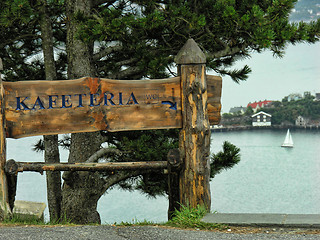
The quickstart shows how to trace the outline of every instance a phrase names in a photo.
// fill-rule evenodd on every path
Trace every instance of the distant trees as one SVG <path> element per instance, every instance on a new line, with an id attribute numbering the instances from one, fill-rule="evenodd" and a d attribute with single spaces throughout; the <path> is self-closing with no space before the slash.
<path id="1" fill-rule="evenodd" d="M 281 104 L 277 103 L 273 108 L 263 109 L 261 110 L 272 114 L 272 124 L 280 124 L 286 121 L 291 123 L 294 124 L 297 117 L 300 115 L 304 117 L 309 119 L 314 120 L 320 119 L 320 101 L 314 101 L 314 96 L 310 95 L 305 95 L 304 98 L 298 100 L 292 101 L 288 101 L 288 98 L 286 97 L 282 100 Z"/>
<path id="2" fill-rule="evenodd" d="M 297 100 L 293 100 L 289 101 L 287 96 L 282 99 L 282 101 L 273 101 L 271 107 L 267 107 L 259 109 L 259 111 L 263 111 L 272 115 L 272 125 L 280 125 L 283 123 L 289 123 L 294 124 L 298 116 L 302 116 L 311 120 L 320 120 L 320 101 L 314 101 L 315 97 L 310 94 L 304 94 L 304 98 Z M 227 125 L 251 125 L 251 120 L 250 116 L 254 113 L 253 112 L 251 107 L 246 110 L 245 114 L 237 113 L 232 114 L 230 113 L 224 113 L 222 116 L 222 124 Z"/>
<path id="3" fill-rule="evenodd" d="M 290 23 L 289 16 L 298 0 L 247 0 L 243 1 L 227 0 L 177 0 L 173 1 L 153 0 L 44 0 L 40 1 L 14 0 L 2 0 L 0 4 L 0 56 L 3 60 L 4 66 L 3 76 L 5 81 L 45 79 L 46 58 L 42 58 L 46 45 L 43 38 L 48 27 L 43 27 L 51 22 L 51 36 L 52 44 L 50 48 L 54 50 L 56 74 L 54 78 L 63 79 L 72 79 L 87 76 L 92 76 L 119 79 L 161 78 L 174 75 L 174 57 L 189 38 L 193 38 L 205 52 L 207 59 L 206 68 L 222 75 L 229 75 L 236 83 L 246 79 L 251 70 L 248 65 L 240 69 L 232 69 L 233 64 L 241 58 L 249 57 L 254 52 L 270 51 L 277 56 L 282 56 L 288 44 L 295 44 L 303 42 L 312 43 L 319 41 L 320 27 L 320 20 L 308 22 Z M 125 182 L 132 184 L 145 184 L 139 188 L 147 194 L 164 193 L 165 189 L 161 191 L 149 191 L 166 185 L 161 182 L 163 178 L 143 172 L 119 172 L 106 174 L 73 172 L 63 174 L 63 181 L 60 217 L 65 217 L 77 223 L 101 222 L 96 206 L 98 201 L 108 188 L 118 185 L 128 186 Z M 156 133 L 152 139 L 147 137 L 152 133 L 128 133 L 126 138 L 120 133 L 111 136 L 104 132 L 71 134 L 68 162 L 84 162 L 105 146 L 116 148 L 124 148 L 126 156 L 134 161 L 138 157 L 145 160 L 162 159 L 169 145 L 175 146 L 174 138 L 168 138 L 163 151 L 158 148 L 159 154 L 152 154 L 147 144 L 153 142 L 152 148 L 158 144 L 156 138 L 162 138 Z M 119 156 L 103 156 L 104 161 L 121 161 Z M 137 148 L 130 143 L 140 142 L 141 146 Z M 128 144 L 128 146 L 120 146 L 119 142 Z M 56 212 L 60 212 L 57 206 Z"/>

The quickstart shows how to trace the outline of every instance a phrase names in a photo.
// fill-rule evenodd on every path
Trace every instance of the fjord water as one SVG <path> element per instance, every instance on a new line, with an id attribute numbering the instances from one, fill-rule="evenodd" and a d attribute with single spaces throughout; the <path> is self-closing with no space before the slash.
<path id="1" fill-rule="evenodd" d="M 265 130 L 222 132 L 212 133 L 211 152 L 221 151 L 223 141 L 229 141 L 241 149 L 241 162 L 233 168 L 218 174 L 211 182 L 212 210 L 224 213 L 288 213 L 311 214 L 320 214 L 320 156 L 319 152 L 320 140 L 320 130 L 291 130 L 295 148 L 289 149 L 280 147 L 285 137 L 286 129 L 281 130 Z M 141 221 L 146 220 L 158 222 L 166 221 L 168 203 L 166 197 L 148 198 L 138 192 L 127 192 L 115 188 L 107 192 L 99 201 L 98 208 L 103 223 L 110 223 L 137 220 Z M 45 176 L 38 173 L 25 172 L 18 175 L 17 200 L 22 200 L 46 202 L 46 189 Z M 17 140 L 7 139 L 7 159 L 13 158 L 17 161 L 43 161 L 43 155 L 30 150 L 39 137 L 31 137 Z M 61 153 L 61 161 L 67 161 L 67 153 L 64 149 Z M 46 208 L 45 217 L 48 221 L 48 212 Z"/>
<path id="2" fill-rule="evenodd" d="M 230 141 L 241 149 L 241 161 L 237 166 L 216 176 L 211 182 L 212 198 L 212 209 L 225 213 L 276 213 L 299 214 L 320 214 L 320 192 L 319 188 L 320 182 L 320 156 L 319 152 L 320 138 L 320 131 L 296 130 L 291 131 L 294 143 L 294 148 L 284 148 L 280 147 L 286 135 L 286 129 L 277 131 L 271 130 L 264 130 L 244 131 L 220 133 L 213 133 L 212 138 L 213 138 L 211 151 L 216 152 L 224 140 Z"/>

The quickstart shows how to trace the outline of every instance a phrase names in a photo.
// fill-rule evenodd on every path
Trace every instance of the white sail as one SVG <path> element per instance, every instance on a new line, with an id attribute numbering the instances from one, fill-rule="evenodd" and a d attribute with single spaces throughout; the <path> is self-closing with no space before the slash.
<path id="1" fill-rule="evenodd" d="M 285 139 L 282 145 L 280 146 L 285 147 L 293 147 L 293 142 L 292 137 L 290 133 L 289 129 L 288 129 Z"/>

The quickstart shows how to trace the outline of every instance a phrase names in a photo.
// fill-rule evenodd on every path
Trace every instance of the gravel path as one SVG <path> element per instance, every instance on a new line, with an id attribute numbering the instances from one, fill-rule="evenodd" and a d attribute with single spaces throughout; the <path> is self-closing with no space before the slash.
<path id="1" fill-rule="evenodd" d="M 185 230 L 153 226 L 137 226 L 123 227 L 104 225 L 102 226 L 44 226 L 0 226 L 0 239 L 7 240 L 49 240 L 53 239 L 68 240 L 97 240 L 101 239 L 106 240 L 173 240 L 191 240 L 196 239 L 207 240 L 240 240 L 244 239 L 261 240 L 271 240 L 275 239 L 292 240 L 320 240 L 320 229 L 310 231 L 304 230 L 288 230 L 280 229 L 260 230 L 232 228 L 223 232 L 218 232 L 190 230 Z"/>

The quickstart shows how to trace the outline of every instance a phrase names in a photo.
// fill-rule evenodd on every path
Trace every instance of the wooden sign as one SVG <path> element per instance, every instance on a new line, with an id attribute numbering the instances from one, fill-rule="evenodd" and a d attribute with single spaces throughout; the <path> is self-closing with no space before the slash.
<path id="1" fill-rule="evenodd" d="M 36 81 L 2 82 L 5 90 L 5 112 L 7 137 L 16 138 L 37 135 L 72 133 L 79 132 L 89 132 L 101 130 L 116 131 L 181 128 L 181 108 L 180 77 L 156 80 L 115 80 L 86 77 L 74 80 L 52 81 Z M 208 86 L 208 109 L 211 123 L 216 124 L 219 120 L 220 113 L 221 77 L 207 76 Z"/>

